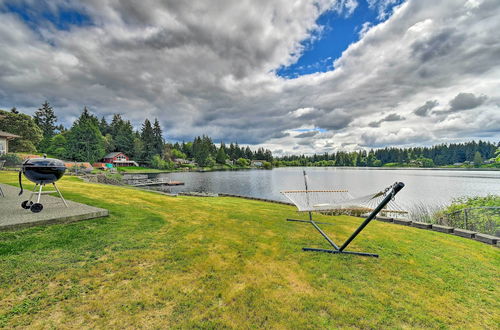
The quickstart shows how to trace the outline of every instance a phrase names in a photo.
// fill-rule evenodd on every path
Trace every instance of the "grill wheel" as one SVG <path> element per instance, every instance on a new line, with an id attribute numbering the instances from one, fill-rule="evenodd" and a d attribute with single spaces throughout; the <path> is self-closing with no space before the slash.
<path id="1" fill-rule="evenodd" d="M 33 213 L 37 213 L 43 210 L 43 205 L 39 203 L 34 203 L 34 204 L 30 206 L 32 207 L 30 209 Z"/>

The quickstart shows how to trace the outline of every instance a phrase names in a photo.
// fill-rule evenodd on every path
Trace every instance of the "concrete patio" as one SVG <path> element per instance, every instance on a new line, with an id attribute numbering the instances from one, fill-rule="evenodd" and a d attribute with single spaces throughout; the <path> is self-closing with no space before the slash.
<path id="1" fill-rule="evenodd" d="M 0 196 L 0 231 L 4 230 L 8 230 L 40 225 L 66 223 L 103 217 L 108 215 L 108 210 L 94 207 L 66 200 L 69 206 L 67 209 L 60 198 L 42 194 L 41 201 L 44 207 L 42 211 L 38 213 L 34 213 L 21 207 L 21 203 L 29 198 L 30 191 L 25 191 L 23 195 L 18 196 L 19 188 L 3 184 L 0 185 L 5 197 Z M 52 185 L 48 185 L 44 190 L 53 190 Z M 64 197 L 64 191 L 62 193 Z"/>

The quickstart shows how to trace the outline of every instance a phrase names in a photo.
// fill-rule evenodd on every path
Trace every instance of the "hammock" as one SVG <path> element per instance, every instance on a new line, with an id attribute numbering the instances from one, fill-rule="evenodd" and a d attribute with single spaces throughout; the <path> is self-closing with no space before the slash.
<path id="1" fill-rule="evenodd" d="M 303 248 L 304 251 L 316 251 L 337 254 L 341 253 L 375 257 L 379 255 L 370 253 L 346 251 L 344 250 L 350 243 L 366 226 L 379 213 L 407 213 L 400 209 L 394 201 L 394 197 L 404 186 L 402 182 L 397 182 L 384 190 L 355 198 L 352 197 L 347 190 L 309 190 L 308 186 L 307 173 L 303 171 L 305 186 L 305 190 L 290 190 L 280 192 L 286 197 L 295 204 L 299 212 L 309 212 L 309 220 L 286 219 L 288 221 L 303 222 L 312 224 L 315 228 L 329 243 L 334 249 Z M 362 224 L 353 233 L 339 248 L 333 241 L 318 225 L 312 218 L 312 212 L 327 213 L 337 213 L 353 215 L 369 214 Z"/>
<path id="2" fill-rule="evenodd" d="M 377 205 L 379 205 L 391 187 L 389 187 L 382 191 L 376 192 L 355 198 L 346 190 L 290 190 L 280 192 L 296 206 L 299 212 L 315 212 L 333 214 L 361 215 L 373 211 Z M 384 214 L 392 213 L 401 214 L 407 214 L 392 198 L 380 212 Z"/>

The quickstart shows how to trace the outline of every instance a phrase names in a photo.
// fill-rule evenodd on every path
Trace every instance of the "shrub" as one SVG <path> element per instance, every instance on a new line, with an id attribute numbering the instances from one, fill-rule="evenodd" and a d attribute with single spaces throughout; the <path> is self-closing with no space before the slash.
<path id="1" fill-rule="evenodd" d="M 166 161 L 162 159 L 160 155 L 154 155 L 151 160 L 150 166 L 153 168 L 162 170 L 174 168 L 175 166 L 175 164 L 171 161 Z"/>
<path id="2" fill-rule="evenodd" d="M 0 160 L 4 160 L 5 162 L 4 166 L 8 166 L 10 167 L 14 166 L 21 165 L 23 160 L 22 159 L 21 157 L 14 153 L 9 153 L 0 156 Z"/>
<path id="3" fill-rule="evenodd" d="M 500 205 L 500 195 L 489 195 L 484 197 L 463 197 L 457 198 L 452 201 L 452 204 L 444 208 L 435 214 L 435 221 L 439 223 L 451 226 L 480 232 L 494 235 L 498 235 L 500 231 L 500 209 L 496 208 Z"/>
<path id="4" fill-rule="evenodd" d="M 250 160 L 243 158 L 239 158 L 236 162 L 236 164 L 243 167 L 248 166 L 250 166 Z"/>

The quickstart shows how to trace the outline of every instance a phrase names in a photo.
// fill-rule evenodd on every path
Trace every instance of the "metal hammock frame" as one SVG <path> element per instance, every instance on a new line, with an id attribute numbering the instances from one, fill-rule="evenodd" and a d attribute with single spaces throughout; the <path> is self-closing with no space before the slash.
<path id="1" fill-rule="evenodd" d="M 400 182 L 395 183 L 381 192 L 353 199 L 347 190 L 308 190 L 307 173 L 303 171 L 305 186 L 305 190 L 285 191 L 281 192 L 297 206 L 299 212 L 308 212 L 310 220 L 286 219 L 288 221 L 308 223 L 312 224 L 319 233 L 326 239 L 333 249 L 324 249 L 303 247 L 303 251 L 308 251 L 323 252 L 335 254 L 348 254 L 375 257 L 380 255 L 371 253 L 348 251 L 344 250 L 368 224 L 387 206 L 392 203 L 396 194 L 404 187 L 404 183 Z M 370 213 L 363 222 L 340 247 L 317 225 L 320 224 L 332 224 L 330 223 L 323 223 L 314 221 L 312 217 L 312 212 L 316 212 L 325 213 L 331 211 L 349 211 L 342 213 L 347 213 L 354 210 L 365 213 L 370 211 Z M 339 193 L 339 199 L 334 203 L 325 203 L 310 205 L 311 194 L 326 194 Z M 374 208 L 356 205 L 357 202 L 367 199 L 371 201 L 383 196 L 383 200 L 377 204 Z M 290 195 L 295 193 L 304 195 L 306 199 L 306 203 L 302 203 Z M 385 210 L 389 212 L 398 212 L 407 213 L 403 211 L 391 210 Z"/>

